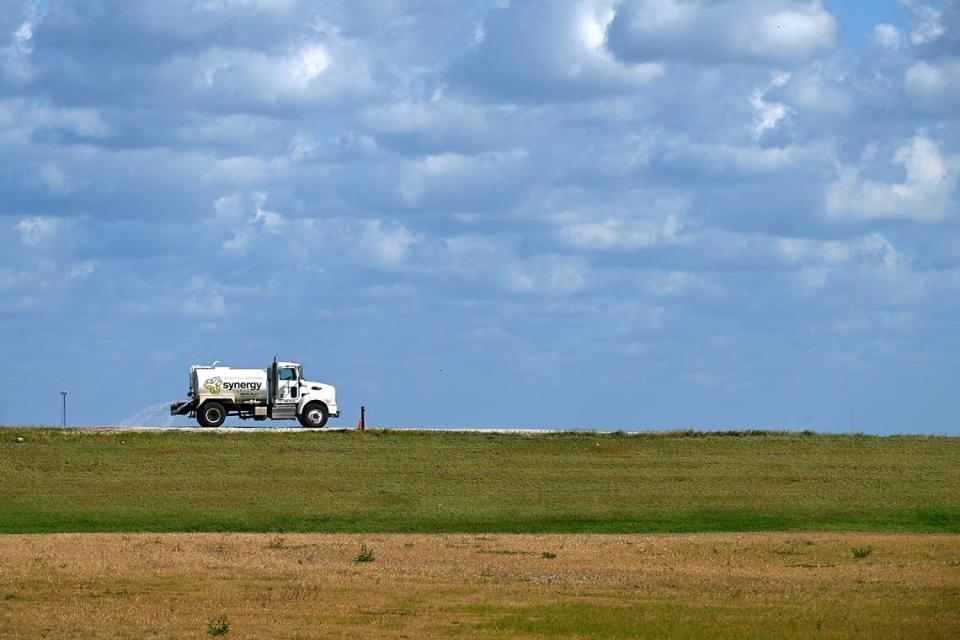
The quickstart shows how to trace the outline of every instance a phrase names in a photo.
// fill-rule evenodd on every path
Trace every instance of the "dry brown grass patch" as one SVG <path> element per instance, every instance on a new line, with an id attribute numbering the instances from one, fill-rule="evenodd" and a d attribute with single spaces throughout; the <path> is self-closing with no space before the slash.
<path id="1" fill-rule="evenodd" d="M 0 536 L 0 637 L 205 637 L 209 623 L 223 613 L 229 618 L 229 638 L 298 637 L 432 637 L 455 634 L 483 637 L 545 637 L 571 631 L 590 637 L 736 637 L 745 635 L 779 637 L 957 637 L 960 633 L 960 535 L 758 534 L 630 535 L 373 535 L 284 534 L 279 544 L 275 534 L 69 534 Z M 375 552 L 375 562 L 354 562 L 361 544 Z M 849 549 L 872 547 L 870 557 L 854 559 Z M 557 556 L 544 560 L 545 550 Z"/>

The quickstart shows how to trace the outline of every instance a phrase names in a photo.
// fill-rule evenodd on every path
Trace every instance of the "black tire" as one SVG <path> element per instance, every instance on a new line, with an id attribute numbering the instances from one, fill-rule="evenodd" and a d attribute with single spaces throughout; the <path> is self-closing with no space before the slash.
<path id="1" fill-rule="evenodd" d="M 303 428 L 322 428 L 326 425 L 329 415 L 327 407 L 321 402 L 311 402 L 304 406 L 299 417 L 299 420 Z"/>
<path id="2" fill-rule="evenodd" d="M 197 416 L 198 423 L 203 427 L 216 428 L 220 427 L 224 423 L 226 416 L 226 412 L 222 404 L 218 402 L 212 401 L 203 404 L 198 411 Z"/>

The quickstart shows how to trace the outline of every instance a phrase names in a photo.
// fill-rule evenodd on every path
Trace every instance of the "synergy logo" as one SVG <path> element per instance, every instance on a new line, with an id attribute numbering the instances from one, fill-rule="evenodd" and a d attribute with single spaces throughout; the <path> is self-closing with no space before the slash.
<path id="1" fill-rule="evenodd" d="M 221 378 L 216 377 L 208 380 L 204 383 L 204 388 L 208 390 L 211 394 L 219 394 L 222 388 L 223 384 Z"/>
<path id="2" fill-rule="evenodd" d="M 206 380 L 203 386 L 212 394 L 216 395 L 220 394 L 221 390 L 232 391 L 259 391 L 262 387 L 262 382 L 254 382 L 250 381 L 234 382 L 228 381 L 224 382 L 219 376 Z"/>

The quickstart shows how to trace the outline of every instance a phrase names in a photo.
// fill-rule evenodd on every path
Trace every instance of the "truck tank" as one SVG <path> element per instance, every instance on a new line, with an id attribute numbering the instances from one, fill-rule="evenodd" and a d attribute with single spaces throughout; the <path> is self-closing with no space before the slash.
<path id="1" fill-rule="evenodd" d="M 197 400 L 210 399 L 214 398 L 225 399 L 237 404 L 249 402 L 259 402 L 266 403 L 268 396 L 268 384 L 267 373 L 265 369 L 241 369 L 218 366 L 213 367 L 191 367 L 191 385 L 194 396 Z"/>

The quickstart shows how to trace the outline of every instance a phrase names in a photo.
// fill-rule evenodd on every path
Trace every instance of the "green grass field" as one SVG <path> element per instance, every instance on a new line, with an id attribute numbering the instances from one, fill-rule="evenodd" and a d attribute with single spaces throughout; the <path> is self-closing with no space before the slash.
<path id="1" fill-rule="evenodd" d="M 0 433 L 0 532 L 185 531 L 450 532 L 663 532 L 790 530 L 856 530 L 960 533 L 960 439 L 941 437 L 884 437 L 773 433 L 724 434 L 672 433 L 642 435 L 592 434 L 519 435 L 385 431 L 311 433 L 83 432 L 57 429 L 1 428 Z"/>

